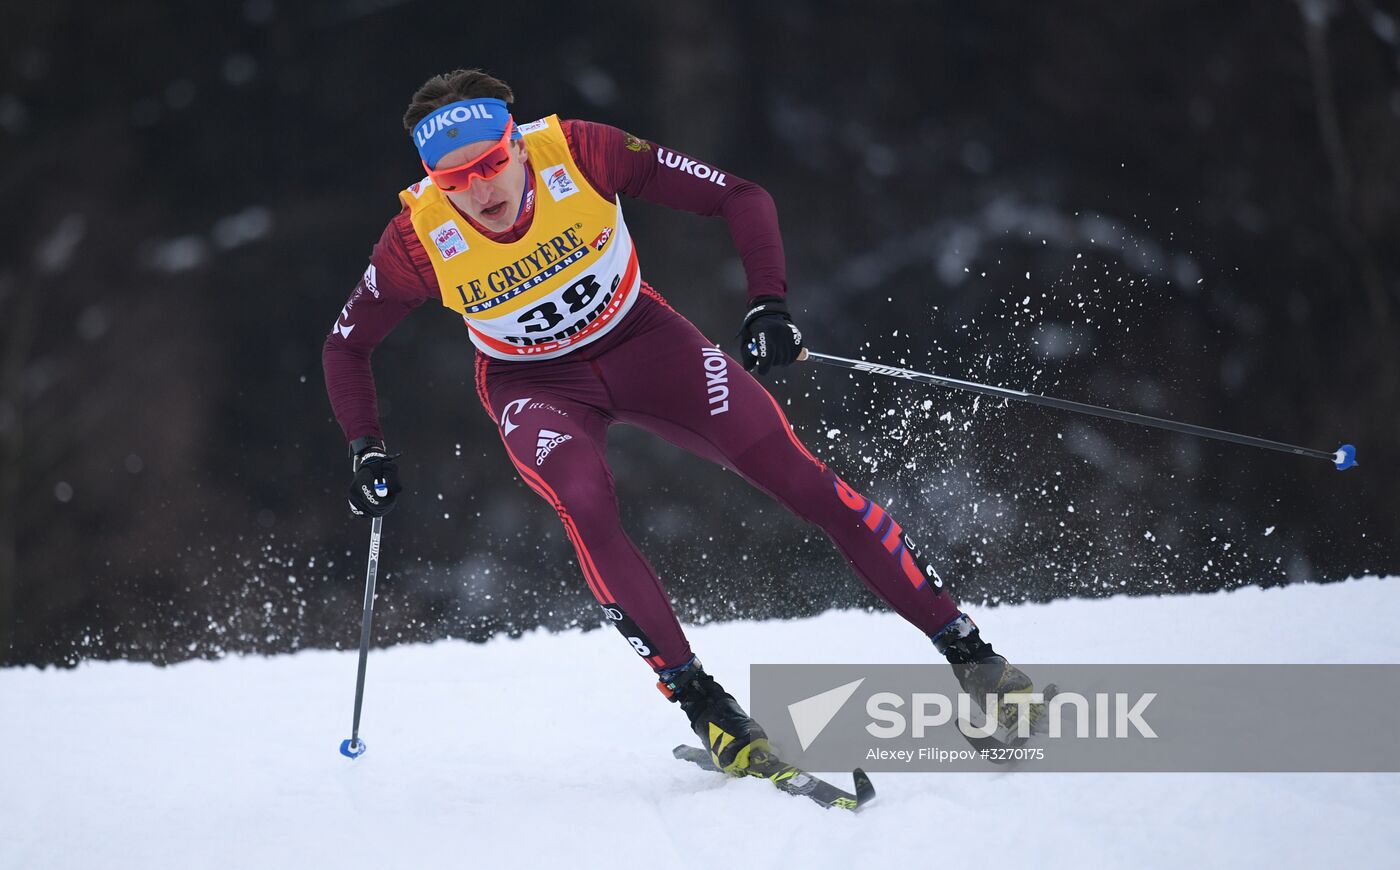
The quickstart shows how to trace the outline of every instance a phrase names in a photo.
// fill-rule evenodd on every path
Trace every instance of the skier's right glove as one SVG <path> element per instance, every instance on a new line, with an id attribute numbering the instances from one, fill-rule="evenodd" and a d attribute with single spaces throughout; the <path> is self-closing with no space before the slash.
<path id="1" fill-rule="evenodd" d="M 354 475 L 349 496 L 350 510 L 357 516 L 382 517 L 393 509 L 398 495 L 402 490 L 395 461 L 398 457 L 388 455 L 383 442 L 376 438 L 356 439 L 351 446 L 353 461 L 352 467 Z"/>

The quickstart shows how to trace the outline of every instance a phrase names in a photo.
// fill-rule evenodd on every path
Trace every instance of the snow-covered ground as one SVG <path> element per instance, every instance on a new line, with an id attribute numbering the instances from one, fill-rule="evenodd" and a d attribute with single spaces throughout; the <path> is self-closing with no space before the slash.
<path id="1" fill-rule="evenodd" d="M 690 736 L 682 712 L 661 700 L 646 669 L 611 630 L 495 640 L 484 645 L 450 642 L 372 652 L 362 732 L 370 751 L 353 763 L 336 752 L 348 732 L 356 663 L 354 651 L 194 662 L 164 669 L 133 663 L 90 663 L 72 671 L 0 670 L 0 868 L 266 868 L 587 867 L 632 868 L 1180 867 L 1395 866 L 1400 775 L 913 773 L 875 775 L 879 800 L 861 815 L 823 809 L 754 781 L 728 780 L 671 759 L 669 748 Z M 1400 663 L 1400 578 L 1178 597 L 1069 601 L 975 612 L 988 638 L 1018 661 Z M 923 662 L 933 658 L 927 641 L 892 615 L 834 611 L 816 618 L 785 622 L 738 622 L 693 628 L 691 640 L 712 673 L 744 700 L 750 662 Z"/>

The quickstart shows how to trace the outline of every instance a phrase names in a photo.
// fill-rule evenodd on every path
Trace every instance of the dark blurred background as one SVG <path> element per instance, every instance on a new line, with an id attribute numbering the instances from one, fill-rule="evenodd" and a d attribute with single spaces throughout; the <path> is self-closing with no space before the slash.
<path id="1" fill-rule="evenodd" d="M 970 608 L 1057 597 L 1186 592 L 1398 571 L 1400 384 L 1400 9 L 1370 0 L 783 3 L 438 4 L 385 0 L 87 4 L 5 2 L 0 38 L 0 665 L 125 657 L 152 661 L 357 644 L 367 525 L 345 511 L 348 459 L 323 390 L 319 349 L 405 186 L 422 174 L 399 119 L 412 91 L 431 74 L 479 65 L 514 85 L 520 121 L 552 113 L 610 123 L 765 184 L 780 207 L 795 314 L 812 347 L 1314 446 L 1357 442 L 1361 468 L 1340 475 L 1325 463 L 805 365 L 770 383 L 808 445 L 857 487 L 888 504 Z M 375 355 L 385 426 L 409 492 L 386 522 L 377 643 L 597 625 L 599 620 L 553 512 L 517 481 L 471 388 L 472 351 L 456 316 L 424 306 Z M 788 616 L 875 603 L 823 538 L 737 479 L 640 432 L 615 428 L 611 447 L 626 524 L 661 572 L 684 620 Z M 712 338 L 729 341 L 744 310 L 743 274 L 722 223 L 634 202 L 626 207 L 647 278 Z"/>

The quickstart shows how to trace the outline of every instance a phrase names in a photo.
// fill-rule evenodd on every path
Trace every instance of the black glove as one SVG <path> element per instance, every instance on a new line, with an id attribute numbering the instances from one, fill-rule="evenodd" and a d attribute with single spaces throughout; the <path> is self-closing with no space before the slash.
<path id="1" fill-rule="evenodd" d="M 759 297 L 747 313 L 739 332 L 740 358 L 746 370 L 766 375 L 771 367 L 788 365 L 796 361 L 802 348 L 802 334 L 792 321 L 784 301 L 777 297 Z"/>
<path id="2" fill-rule="evenodd" d="M 349 500 L 351 512 L 357 516 L 382 517 L 394 508 L 397 496 L 402 490 L 395 461 L 397 455 L 389 456 L 382 441 L 375 438 L 363 438 L 351 443 L 354 476 L 350 490 Z"/>

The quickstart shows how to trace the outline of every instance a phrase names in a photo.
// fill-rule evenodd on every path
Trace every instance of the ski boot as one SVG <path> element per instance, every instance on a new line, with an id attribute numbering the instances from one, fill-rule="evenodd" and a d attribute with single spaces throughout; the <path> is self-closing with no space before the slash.
<path id="1" fill-rule="evenodd" d="M 1027 675 L 993 650 L 992 646 L 982 639 L 978 628 L 969 616 L 961 614 L 931 638 L 935 647 L 948 660 L 961 687 L 973 700 L 985 715 L 993 716 L 998 724 L 996 737 L 1004 743 L 1017 737 L 1020 707 L 1011 701 L 1017 696 L 1035 692 L 1034 684 Z M 1046 703 L 1034 703 L 1026 707 L 1032 733 L 1040 733 L 1046 726 Z M 985 704 L 988 695 L 994 696 L 994 710 L 987 710 Z"/>
<path id="2" fill-rule="evenodd" d="M 670 701 L 678 703 L 689 718 L 692 729 L 706 748 L 715 766 L 723 772 L 734 776 L 765 775 L 749 769 L 751 762 L 757 764 L 772 756 L 766 733 L 713 678 L 705 672 L 698 658 L 692 658 L 685 666 L 659 672 L 658 688 Z"/>

